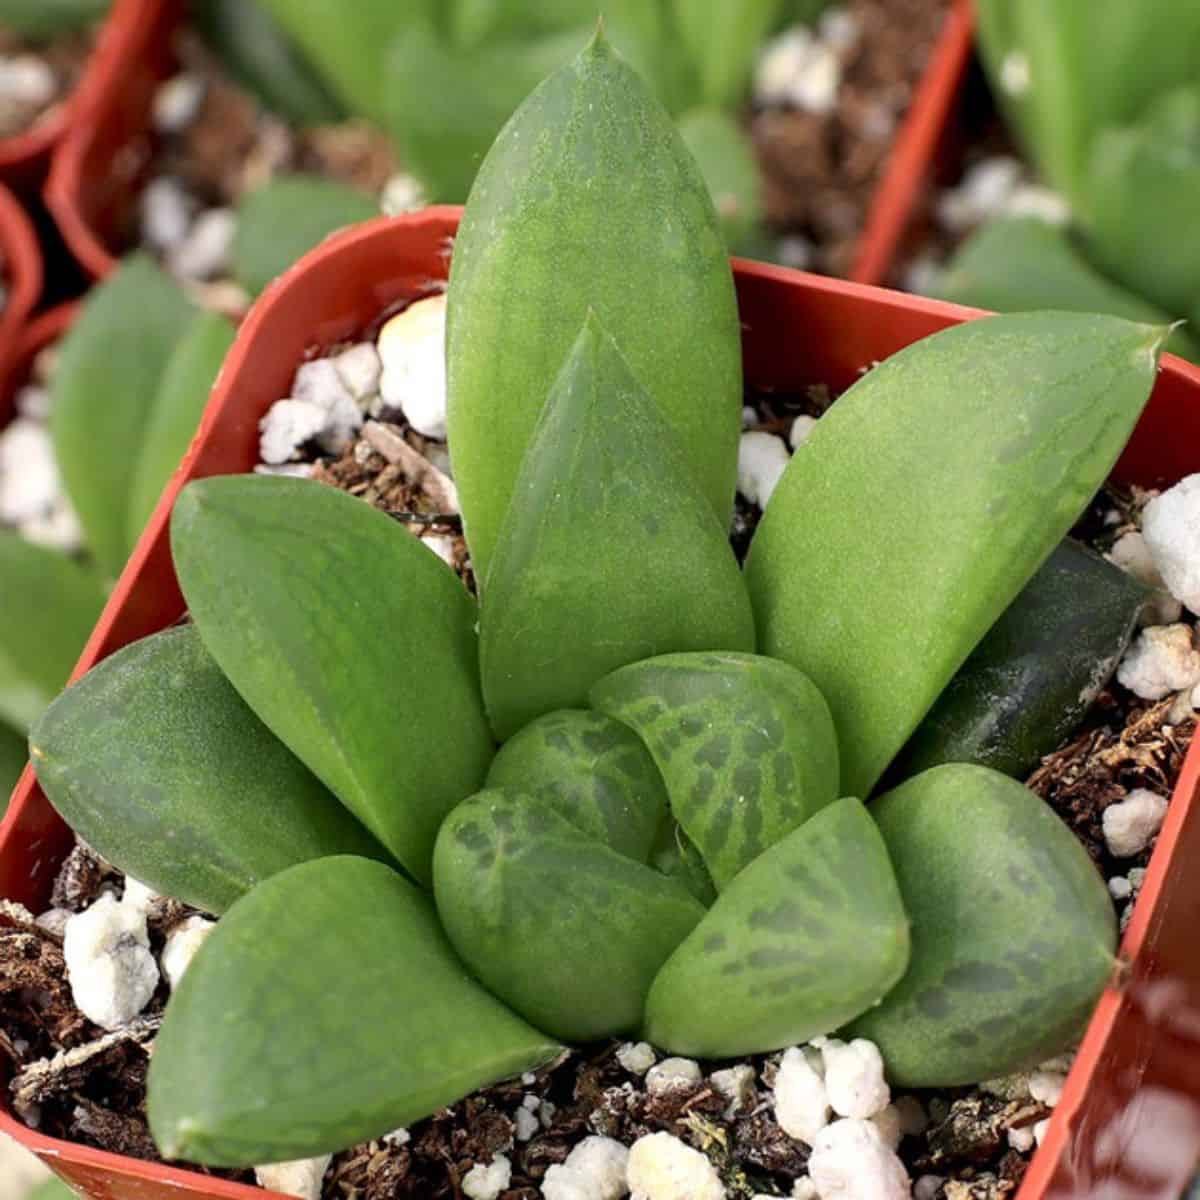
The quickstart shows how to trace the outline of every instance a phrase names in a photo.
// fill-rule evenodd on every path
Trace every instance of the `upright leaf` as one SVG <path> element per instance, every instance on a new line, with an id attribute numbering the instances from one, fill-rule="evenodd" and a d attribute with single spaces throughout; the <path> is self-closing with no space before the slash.
<path id="1" fill-rule="evenodd" d="M 709 189 L 731 253 L 742 253 L 756 244 L 763 216 L 761 176 L 748 138 L 734 117 L 725 112 L 711 109 L 694 109 L 679 119 L 679 131 L 687 147 L 695 157 Z"/>
<path id="2" fill-rule="evenodd" d="M 450 568 L 387 516 L 345 493 L 305 480 L 244 476 L 195 480 L 181 493 L 172 520 L 172 545 L 179 581 L 205 646 L 258 717 L 313 771 L 418 880 L 427 881 L 436 829 L 451 807 L 482 784 L 493 750 L 479 694 L 474 604 Z"/>
<path id="3" fill-rule="evenodd" d="M 479 172 L 460 228 L 451 271 L 447 335 L 450 441 L 468 537 L 477 570 L 484 579 L 537 417 L 589 310 L 594 311 L 677 433 L 684 456 L 723 527 L 731 513 L 741 406 L 740 341 L 732 279 L 718 224 L 704 181 L 661 105 L 602 37 L 598 36 L 576 59 L 537 88 L 503 129 Z"/>
<path id="4" fill-rule="evenodd" d="M 753 649 L 754 634 L 748 599 L 727 538 L 695 483 L 673 431 L 598 321 L 589 316 L 552 391 L 529 445 L 495 549 L 481 612 L 481 666 L 487 711 L 501 741 L 544 712 L 585 704 L 590 686 L 615 668 L 656 654 L 685 649 Z"/>
<path id="5" fill-rule="evenodd" d="M 7 807 L 12 792 L 28 761 L 28 753 L 25 738 L 10 726 L 0 723 L 0 819 L 2 819 Z"/>
<path id="6" fill-rule="evenodd" d="M 150 1067 L 148 1109 L 151 1130 L 164 1156 L 215 1165 L 244 1166 L 332 1153 L 419 1120 L 471 1091 L 543 1064 L 560 1051 L 555 1043 L 523 1022 L 471 980 L 447 943 L 428 898 L 386 866 L 359 858 L 333 857 L 291 868 L 264 883 L 233 906 L 208 938 L 170 1002 Z"/>
<path id="7" fill-rule="evenodd" d="M 83 525 L 90 551 L 106 575 L 118 575 L 132 546 L 129 534 L 129 510 L 142 441 L 163 373 L 178 340 L 184 335 L 196 311 L 179 288 L 148 256 L 140 253 L 125 261 L 115 274 L 92 291 L 80 316 L 61 344 L 61 354 L 53 385 L 54 401 L 50 420 L 54 446 L 65 487 Z"/>
<path id="8" fill-rule="evenodd" d="M 743 100 L 759 48 L 777 21 L 783 6 L 780 0 L 673 0 L 673 9 L 679 34 L 698 70 L 703 102 L 718 109 L 734 108 Z"/>
<path id="9" fill-rule="evenodd" d="M 785 470 L 752 544 L 746 572 L 764 653 L 791 663 L 810 676 L 830 705 L 840 739 L 843 793 L 865 795 L 962 663 L 1077 518 L 1114 463 L 1151 391 L 1166 328 L 1130 324 L 1115 318 L 1058 313 L 995 316 L 951 328 L 910 346 L 873 369 L 838 400 Z"/>
<path id="10" fill-rule="evenodd" d="M 296 863 L 337 853 L 383 858 L 383 850 L 306 768 L 251 712 L 204 648 L 193 625 L 158 633 L 115 652 L 60 696 L 34 726 L 29 745 L 40 785 L 58 812 L 105 859 L 159 892 L 218 914 L 261 881 Z"/>

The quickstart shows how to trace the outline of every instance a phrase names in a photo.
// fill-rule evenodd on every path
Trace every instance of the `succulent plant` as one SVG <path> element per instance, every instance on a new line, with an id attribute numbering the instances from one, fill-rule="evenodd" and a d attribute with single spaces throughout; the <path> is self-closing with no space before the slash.
<path id="1" fill-rule="evenodd" d="M 113 0 L 0 0 L 0 24 L 20 35 L 35 38 L 47 38 L 82 28 L 103 16 Z"/>
<path id="2" fill-rule="evenodd" d="M 1115 913 L 1086 852 L 1040 798 L 988 766 L 945 762 L 865 804 L 887 764 L 1070 527 L 1116 460 L 1152 387 L 1165 328 L 1063 312 L 983 319 L 921 341 L 874 368 L 840 399 L 786 469 L 740 573 L 727 534 L 741 405 L 736 309 L 714 209 L 665 112 L 600 35 L 517 111 L 479 174 L 453 255 L 448 346 L 451 451 L 481 593 L 477 603 L 449 568 L 380 511 L 312 481 L 251 476 L 198 479 L 181 492 L 172 520 L 172 553 L 193 624 L 127 646 L 65 693 L 36 725 L 30 745 L 46 795 L 98 851 L 155 889 L 225 913 L 171 999 L 149 1071 L 150 1125 L 164 1155 L 224 1166 L 287 1160 L 335 1150 L 415 1120 L 485 1084 L 554 1059 L 565 1043 L 643 1030 L 665 1050 L 712 1056 L 764 1052 L 846 1026 L 878 1040 L 898 1081 L 949 1085 L 1043 1060 L 1078 1034 L 1113 965 Z"/>

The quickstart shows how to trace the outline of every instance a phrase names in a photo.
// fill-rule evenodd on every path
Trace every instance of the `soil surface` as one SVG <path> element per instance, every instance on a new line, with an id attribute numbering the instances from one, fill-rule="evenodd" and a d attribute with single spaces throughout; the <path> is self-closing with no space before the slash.
<path id="1" fill-rule="evenodd" d="M 40 95 L 37 89 L 25 95 L 0 93 L 0 138 L 16 136 L 50 116 L 73 90 L 81 78 L 96 39 L 95 31 L 91 29 L 64 35 L 48 42 L 34 42 L 22 38 L 0 24 L 0 56 L 43 64 L 48 69 L 50 86 Z"/>

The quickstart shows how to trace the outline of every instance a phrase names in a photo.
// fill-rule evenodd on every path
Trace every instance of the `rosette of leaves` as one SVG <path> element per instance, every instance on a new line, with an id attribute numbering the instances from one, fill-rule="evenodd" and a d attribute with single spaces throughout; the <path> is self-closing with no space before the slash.
<path id="1" fill-rule="evenodd" d="M 713 1057 L 771 1050 L 841 1028 L 861 1028 L 881 1045 L 895 1083 L 960 1084 L 1042 1060 L 1077 1034 L 1113 966 L 1114 914 L 1102 880 L 1068 829 L 1022 784 L 974 762 L 936 765 L 866 806 L 881 772 L 1079 514 L 1116 459 L 1151 389 L 1164 328 L 1055 313 L 981 320 L 918 342 L 871 371 L 839 400 L 787 468 L 741 572 L 727 540 L 741 403 L 738 324 L 730 273 L 709 195 L 664 109 L 602 37 L 530 97 L 492 148 L 465 213 L 450 276 L 448 356 L 452 455 L 481 592 L 476 602 L 449 568 L 378 510 L 310 481 L 245 476 L 196 480 L 179 495 L 171 545 L 193 625 L 135 643 L 106 660 L 56 702 L 31 736 L 38 776 L 53 802 L 99 852 L 156 889 L 224 915 L 171 998 L 150 1069 L 148 1115 L 164 1155 L 218 1165 L 262 1163 L 330 1152 L 412 1122 L 488 1083 L 553 1059 L 565 1044 L 642 1031 L 665 1050 Z M 625 166 L 618 189 L 598 163 Z"/>

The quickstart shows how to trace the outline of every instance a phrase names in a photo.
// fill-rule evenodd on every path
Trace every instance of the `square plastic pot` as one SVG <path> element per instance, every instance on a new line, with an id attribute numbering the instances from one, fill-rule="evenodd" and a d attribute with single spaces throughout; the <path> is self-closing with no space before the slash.
<path id="1" fill-rule="evenodd" d="M 1175 1200 L 1200 1153 L 1200 966 L 1195 930 L 1200 917 L 1199 748 L 1189 752 L 1121 950 L 1128 969 L 1100 1000 L 1051 1125 L 1019 1194 L 1020 1200 Z M 435 208 L 411 216 L 371 222 L 330 238 L 267 289 L 243 324 L 188 455 L 164 492 L 76 668 L 75 677 L 114 650 L 178 621 L 185 608 L 171 565 L 167 523 L 177 493 L 190 478 L 249 471 L 257 461 L 258 421 L 274 401 L 287 393 L 295 367 L 310 352 L 355 335 L 384 308 L 445 278 L 459 209 Z M 747 384 L 792 393 L 818 380 L 843 390 L 867 367 L 929 333 L 980 315 L 973 310 L 750 262 L 735 262 Z M 77 1188 L 99 1200 L 262 1200 L 258 1190 L 45 1138 L 1 1113 L 0 1130 L 17 1138 Z M 1120 481 L 1162 485 L 1200 468 L 1200 370 L 1167 356 L 1148 408 L 1114 474 Z M 0 832 L 0 894 L 41 912 L 72 838 L 26 770 Z"/>

